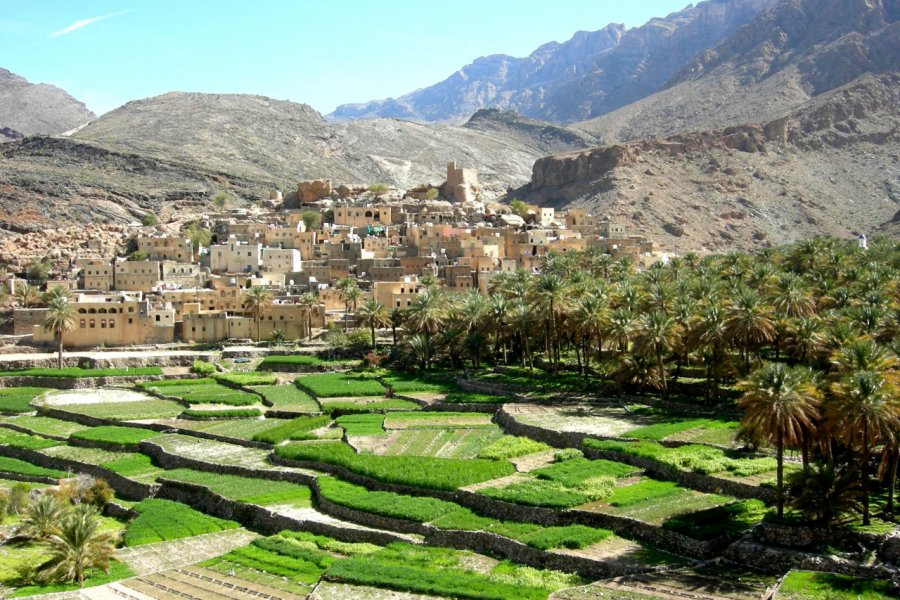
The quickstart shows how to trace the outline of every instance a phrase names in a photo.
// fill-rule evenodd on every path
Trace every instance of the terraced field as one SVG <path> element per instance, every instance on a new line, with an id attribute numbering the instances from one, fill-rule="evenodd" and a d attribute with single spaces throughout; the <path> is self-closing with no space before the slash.
<path id="1" fill-rule="evenodd" d="M 593 439 L 563 449 L 505 429 L 491 412 L 435 411 L 428 401 L 457 397 L 458 404 L 501 404 L 510 398 L 462 392 L 448 375 L 422 377 L 383 372 L 302 375 L 295 384 L 273 384 L 269 374 L 242 373 L 140 386 L 176 401 L 147 395 L 141 390 L 24 391 L 5 395 L 17 409 L 0 418 L 0 498 L 16 494 L 16 502 L 83 468 L 98 476 L 107 473 L 121 508 L 105 524 L 124 544 L 109 575 L 91 571 L 86 584 L 106 587 L 93 597 L 184 598 L 517 598 L 689 598 L 718 600 L 757 597 L 776 583 L 774 576 L 742 574 L 725 586 L 721 567 L 692 568 L 693 563 L 717 555 L 767 516 L 765 501 L 699 486 L 690 478 L 666 479 L 664 468 L 649 474 L 632 459 L 648 459 L 680 473 L 699 473 L 742 484 L 738 491 L 768 485 L 773 459 L 735 449 L 735 422 L 726 417 L 694 417 L 642 406 L 601 403 L 541 404 L 506 402 L 504 411 L 531 431 L 584 433 Z M 44 560 L 47 549 L 35 540 L 13 556 L 0 546 L 0 593 L 36 593 L 67 589 L 19 580 L 20 564 Z M 786 597 L 797 598 L 801 585 L 853 589 L 880 599 L 887 588 L 801 574 L 787 578 Z M 212 411 L 257 408 L 278 415 L 194 420 L 185 406 Z M 0 533 L 12 532 L 22 517 L 11 515 Z M 59 411 L 52 417 L 23 410 L 43 407 Z M 98 420 L 93 427 L 77 423 L 85 415 Z M 427 402 L 411 402 L 395 395 L 411 396 Z"/>

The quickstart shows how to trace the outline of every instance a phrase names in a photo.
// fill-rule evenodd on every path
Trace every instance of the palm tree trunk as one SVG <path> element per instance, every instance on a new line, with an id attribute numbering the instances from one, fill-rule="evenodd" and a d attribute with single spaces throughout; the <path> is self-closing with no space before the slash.
<path id="1" fill-rule="evenodd" d="M 888 491 L 886 506 L 886 512 L 893 515 L 895 489 L 898 467 L 898 462 L 900 462 L 900 445 L 894 443 L 890 451 L 890 465 L 888 470 L 887 485 Z"/>
<path id="2" fill-rule="evenodd" d="M 392 323 L 392 344 L 393 348 L 396 348 L 397 342 L 397 330 L 396 325 Z"/>
<path id="3" fill-rule="evenodd" d="M 778 434 L 776 461 L 777 461 L 776 476 L 776 492 L 777 514 L 779 519 L 783 517 L 784 500 L 783 479 L 783 458 L 784 444 L 782 435 Z"/>
<path id="4" fill-rule="evenodd" d="M 863 432 L 861 454 L 862 452 L 861 467 L 861 476 L 863 488 L 863 525 L 867 527 L 870 523 L 870 500 L 869 495 L 868 452 L 868 424 L 863 421 Z"/>
<path id="5" fill-rule="evenodd" d="M 59 343 L 58 350 L 58 368 L 61 369 L 63 368 L 63 356 L 64 346 L 63 337 L 63 333 L 61 330 L 58 334 L 58 339 Z"/>
<path id="6" fill-rule="evenodd" d="M 664 398 L 668 399 L 669 393 L 664 365 L 661 351 L 657 350 L 656 357 L 657 355 L 657 364 L 660 374 L 662 381 L 664 396 Z"/>
<path id="7" fill-rule="evenodd" d="M 373 322 L 370 327 L 371 327 L 371 335 L 373 350 L 377 350 L 376 341 L 375 329 L 374 322 Z"/>

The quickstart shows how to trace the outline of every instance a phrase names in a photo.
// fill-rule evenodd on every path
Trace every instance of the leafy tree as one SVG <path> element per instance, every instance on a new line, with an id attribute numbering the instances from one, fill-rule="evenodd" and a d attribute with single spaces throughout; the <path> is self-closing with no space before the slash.
<path id="1" fill-rule="evenodd" d="M 745 411 L 741 421 L 741 427 L 752 439 L 774 444 L 776 448 L 776 500 L 778 518 L 783 516 L 784 500 L 783 459 L 785 446 L 797 446 L 804 437 L 804 431 L 812 430 L 819 413 L 822 397 L 821 391 L 817 388 L 811 371 L 802 367 L 789 367 L 781 363 L 766 363 L 737 385 L 743 393 L 738 406 Z"/>
<path id="2" fill-rule="evenodd" d="M 48 305 L 48 312 L 43 327 L 46 331 L 53 333 L 58 342 L 58 368 L 63 368 L 64 335 L 75 328 L 76 324 L 77 314 L 74 308 L 67 298 L 63 296 L 52 298 Z"/>
<path id="3" fill-rule="evenodd" d="M 194 252 L 198 252 L 201 247 L 208 247 L 212 240 L 212 233 L 208 230 L 201 227 L 196 223 L 192 223 L 184 229 L 185 235 L 191 240 Z"/>
<path id="4" fill-rule="evenodd" d="M 129 261 L 133 261 L 137 262 L 144 261 L 148 260 L 148 255 L 145 251 L 137 250 L 129 255 L 127 259 Z"/>
<path id="5" fill-rule="evenodd" d="M 233 199 L 231 195 L 225 192 L 219 192 L 210 197 L 210 202 L 217 210 L 221 212 L 227 208 L 231 205 Z"/>
<path id="6" fill-rule="evenodd" d="M 510 201 L 510 208 L 512 213 L 523 218 L 523 219 L 527 217 L 529 213 L 529 209 L 528 205 L 524 202 L 518 199 L 514 199 Z"/>
<path id="7" fill-rule="evenodd" d="M 435 187 L 429 187 L 429 189 L 425 192 L 424 197 L 427 200 L 436 200 L 439 195 L 439 190 Z"/>
<path id="8" fill-rule="evenodd" d="M 307 231 L 317 230 L 320 226 L 322 221 L 322 214 L 318 211 L 310 210 L 306 210 L 301 213 L 301 219 L 304 224 Z"/>
<path id="9" fill-rule="evenodd" d="M 245 292 L 245 306 L 254 318 L 257 328 L 257 341 L 261 340 L 260 331 L 260 323 L 263 316 L 268 313 L 271 308 L 273 300 L 273 295 L 265 286 L 253 286 Z"/>
<path id="10" fill-rule="evenodd" d="M 158 219 L 156 215 L 152 213 L 147 213 L 141 217 L 141 222 L 143 226 L 156 226 L 158 223 Z"/>
<path id="11" fill-rule="evenodd" d="M 308 292 L 303 294 L 299 297 L 297 302 L 300 306 L 304 307 L 304 311 L 306 316 L 307 334 L 308 339 L 312 339 L 312 314 L 315 307 L 319 304 L 318 297 L 312 293 Z"/>
<path id="12" fill-rule="evenodd" d="M 389 187 L 384 184 L 373 184 L 368 187 L 368 191 L 377 197 L 381 196 L 389 191 Z"/>
<path id="13" fill-rule="evenodd" d="M 50 265 L 44 261 L 32 261 L 26 268 L 26 275 L 28 280 L 43 283 L 49 278 Z"/>

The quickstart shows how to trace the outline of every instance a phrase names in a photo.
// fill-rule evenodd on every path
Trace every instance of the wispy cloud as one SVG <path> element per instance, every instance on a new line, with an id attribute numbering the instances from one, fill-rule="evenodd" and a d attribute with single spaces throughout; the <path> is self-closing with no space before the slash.
<path id="1" fill-rule="evenodd" d="M 131 11 L 122 11 L 114 13 L 75 21 L 63 29 L 51 34 L 49 38 L 56 38 L 73 32 L 100 21 L 126 14 Z"/>

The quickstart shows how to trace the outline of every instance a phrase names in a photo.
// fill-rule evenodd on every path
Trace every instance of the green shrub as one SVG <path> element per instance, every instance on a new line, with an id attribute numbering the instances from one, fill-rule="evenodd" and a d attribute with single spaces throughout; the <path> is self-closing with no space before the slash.
<path id="1" fill-rule="evenodd" d="M 553 458 L 555 463 L 559 463 L 578 458 L 583 458 L 583 453 L 581 450 L 574 448 L 564 448 L 554 452 Z"/>
<path id="2" fill-rule="evenodd" d="M 316 436 L 309 432 L 327 425 L 332 421 L 329 417 L 323 415 L 321 416 L 306 416 L 298 417 L 287 422 L 264 431 L 255 434 L 252 439 L 256 441 L 272 444 L 278 444 L 287 440 L 305 440 L 316 439 Z"/>
<path id="3" fill-rule="evenodd" d="M 208 516 L 180 503 L 162 499 L 150 498 L 141 501 L 132 508 L 140 515 L 129 524 L 125 531 L 124 540 L 126 546 L 134 546 L 194 536 L 239 527 L 238 523 Z"/>
<path id="4" fill-rule="evenodd" d="M 181 416 L 189 418 L 205 420 L 235 418 L 254 418 L 262 416 L 262 411 L 258 409 L 235 409 L 213 410 L 199 410 L 187 409 L 182 412 Z"/>
<path id="5" fill-rule="evenodd" d="M 371 436 L 384 435 L 385 433 L 383 426 L 384 415 L 377 413 L 364 413 L 341 416 L 336 419 L 337 424 L 344 428 L 348 436 Z"/>
<path id="6" fill-rule="evenodd" d="M 344 373 L 326 373 L 300 377 L 295 380 L 296 385 L 309 392 L 317 398 L 385 396 L 386 388 L 375 380 L 358 374 Z"/>
<path id="7" fill-rule="evenodd" d="M 75 439 L 79 439 L 88 441 L 103 442 L 116 445 L 125 446 L 133 446 L 146 439 L 160 435 L 160 433 L 149 429 L 127 427 L 111 426 L 100 426 L 73 433 L 71 437 Z"/>
<path id="8" fill-rule="evenodd" d="M 324 463 L 340 466 L 358 474 L 379 480 L 408 486 L 450 491 L 476 483 L 512 474 L 516 471 L 512 464 L 505 462 L 476 459 L 467 460 L 412 456 L 384 456 L 357 454 L 347 444 L 336 442 L 326 442 L 313 444 L 295 443 L 275 448 L 275 454 L 287 459 Z"/>
<path id="9" fill-rule="evenodd" d="M 18 414 L 30 412 L 36 409 L 30 405 L 31 401 L 42 394 L 47 391 L 46 388 L 20 387 L 22 388 L 0 388 L 0 413 L 5 414 Z"/>
<path id="10" fill-rule="evenodd" d="M 543 443 L 535 441 L 525 437 L 508 436 L 504 436 L 481 450 L 476 457 L 481 458 L 495 460 L 506 460 L 512 458 L 547 450 L 551 447 Z"/>
<path id="11" fill-rule="evenodd" d="M 215 365 L 209 362 L 201 360 L 195 360 L 192 365 L 191 370 L 192 373 L 208 376 L 209 375 L 216 373 L 216 369 Z"/>

